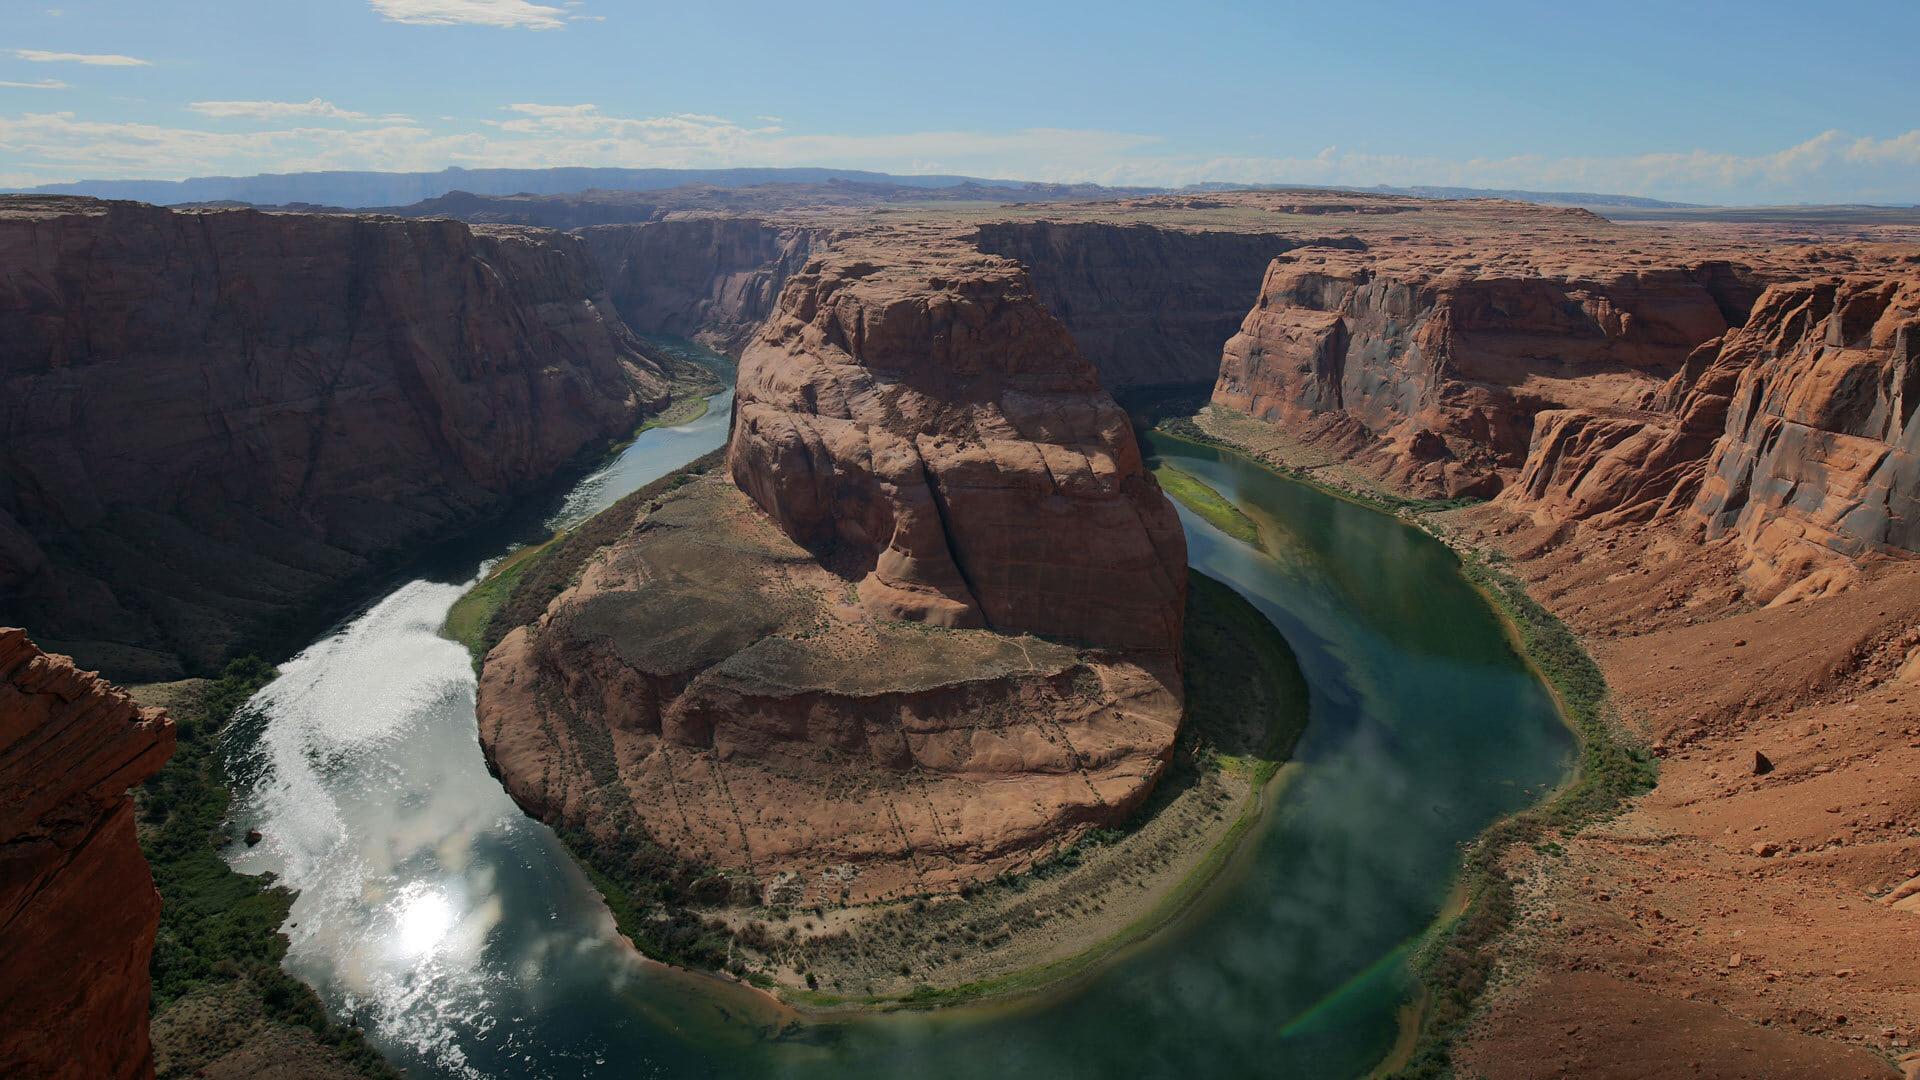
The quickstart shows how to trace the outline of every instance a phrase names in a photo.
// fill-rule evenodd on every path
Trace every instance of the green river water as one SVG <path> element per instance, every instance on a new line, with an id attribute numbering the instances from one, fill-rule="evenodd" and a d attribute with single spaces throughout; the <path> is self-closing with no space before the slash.
<path id="1" fill-rule="evenodd" d="M 615 932 L 603 905 L 548 829 L 522 815 L 487 773 L 474 737 L 473 672 L 463 649 L 438 634 L 447 610 L 485 565 L 457 557 L 386 594 L 302 652 L 260 696 L 231 749 L 242 784 L 236 815 L 268 839 L 232 855 L 243 871 L 273 870 L 301 892 L 290 919 L 288 965 L 413 1077 L 846 1076 L 983 1077 L 1227 1076 L 1346 1077 L 1363 1073 L 1391 1047 L 1410 985 L 1404 954 L 1442 908 L 1466 843 L 1497 817 L 1539 800 L 1570 768 L 1574 745 L 1544 689 L 1512 651 L 1499 623 L 1442 544 L 1390 517 L 1281 478 L 1234 456 L 1153 435 L 1150 450 L 1207 482 L 1263 526 L 1276 553 L 1257 553 L 1182 510 L 1193 566 L 1232 586 L 1272 619 L 1293 646 L 1311 689 L 1311 722 L 1263 817 L 1223 876 L 1173 925 L 1066 986 L 1012 1003 L 821 1024 L 791 1024 L 743 989 L 641 961 Z M 679 428 L 653 429 L 558 505 L 548 525 L 568 525 L 725 440 L 726 396 L 706 418 Z"/>

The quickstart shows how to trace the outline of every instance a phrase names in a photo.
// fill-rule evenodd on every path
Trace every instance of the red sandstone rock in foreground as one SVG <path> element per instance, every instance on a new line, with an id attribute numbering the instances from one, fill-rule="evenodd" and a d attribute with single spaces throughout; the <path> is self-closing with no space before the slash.
<path id="1" fill-rule="evenodd" d="M 1181 718 L 1179 651 L 1186 578 L 1184 540 L 1173 511 L 1143 467 L 1129 425 L 1057 322 L 1033 300 L 1021 268 L 1002 259 L 897 240 L 818 259 L 784 290 L 781 309 L 743 358 L 729 481 L 709 475 L 645 507 L 624 503 L 607 513 L 632 515 L 533 623 L 510 632 L 485 660 L 479 692 L 480 739 L 508 791 L 536 817 L 584 834 L 652 879 L 712 867 L 731 883 L 693 891 L 782 902 L 865 901 L 952 890 L 1029 866 L 1094 827 L 1125 821 L 1163 774 Z M 683 867 L 675 871 L 647 854 L 649 841 Z"/>
<path id="2" fill-rule="evenodd" d="M 64 1077 L 87 1080 L 153 1075 L 148 1032 L 149 964 L 161 904 L 136 840 L 130 788 L 157 772 L 174 748 L 174 727 L 160 710 L 139 708 L 127 695 L 61 657 L 42 654 L 19 629 L 0 629 L 0 1018 L 0 1075 L 23 1078 Z"/>

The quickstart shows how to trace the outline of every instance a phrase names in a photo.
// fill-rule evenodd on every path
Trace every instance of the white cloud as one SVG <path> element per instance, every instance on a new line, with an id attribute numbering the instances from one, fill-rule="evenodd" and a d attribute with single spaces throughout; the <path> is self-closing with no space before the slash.
<path id="1" fill-rule="evenodd" d="M 123 67 L 136 66 L 151 66 L 149 61 L 129 56 L 116 54 L 85 54 L 26 49 L 12 49 L 13 56 L 32 62 L 49 63 L 69 62 L 86 65 Z"/>
<path id="2" fill-rule="evenodd" d="M 37 81 L 29 82 L 0 80 L 0 88 L 31 89 L 42 89 L 53 90 L 69 88 L 68 84 L 62 81 L 54 79 L 43 79 Z"/>
<path id="3" fill-rule="evenodd" d="M 370 0 L 372 9 L 389 21 L 418 25 L 477 25 L 510 28 L 520 27 L 537 30 L 561 29 L 568 20 L 585 17 L 561 8 L 519 0 Z"/>
<path id="4" fill-rule="evenodd" d="M 518 103 L 502 106 L 502 119 L 418 121 L 355 113 L 319 99 L 308 102 L 197 102 L 193 107 L 207 117 L 257 119 L 270 130 L 235 131 L 91 121 L 67 111 L 0 117 L 0 157 L 11 174 L 42 182 L 86 178 L 170 177 L 325 169 L 432 170 L 450 165 L 524 167 L 561 166 L 694 167 L 820 165 L 906 173 L 935 172 L 1006 178 L 1172 186 L 1204 180 L 1354 186 L 1419 184 L 1640 194 L 1695 202 L 1920 201 L 1920 129 L 1883 139 L 1828 132 L 1770 154 L 1740 155 L 1704 151 L 1580 157 L 1447 158 L 1373 154 L 1331 147 L 1299 157 L 1209 156 L 1176 153 L 1155 135 L 1091 130 L 930 131 L 859 135 L 791 132 L 761 117 L 747 123 L 696 113 L 633 117 L 612 114 L 591 103 Z"/>
<path id="5" fill-rule="evenodd" d="M 1089 179 L 1124 177 L 1135 183 L 1176 184 L 1206 179 L 1236 182 L 1288 182 L 1339 185 L 1431 185 L 1636 194 L 1707 203 L 1858 201 L 1920 202 L 1920 129 L 1887 138 L 1858 137 L 1831 130 L 1773 153 L 1742 155 L 1699 150 L 1612 156 L 1547 157 L 1538 155 L 1461 159 L 1368 154 L 1329 147 L 1307 158 L 1226 157 L 1114 164 L 1088 175 Z"/>
<path id="6" fill-rule="evenodd" d="M 221 119 L 279 120 L 284 118 L 305 117 L 364 122 L 411 122 L 407 116 L 395 114 L 377 116 L 341 108 L 333 103 L 316 97 L 305 102 L 253 101 L 203 101 L 191 103 L 188 109 L 206 116 Z"/>

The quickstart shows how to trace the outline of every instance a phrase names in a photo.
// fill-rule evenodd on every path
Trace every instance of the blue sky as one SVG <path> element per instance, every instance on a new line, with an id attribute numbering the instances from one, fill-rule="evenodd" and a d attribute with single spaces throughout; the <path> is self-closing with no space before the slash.
<path id="1" fill-rule="evenodd" d="M 1113 183 L 1256 182 L 1434 184 L 1623 192 L 1702 202 L 1920 201 L 1920 2 L 1555 3 L 995 3 L 615 2 L 611 0 L 55 0 L 0 0 L 0 184 L 339 168 L 413 170 L 446 167 L 815 165 Z"/>

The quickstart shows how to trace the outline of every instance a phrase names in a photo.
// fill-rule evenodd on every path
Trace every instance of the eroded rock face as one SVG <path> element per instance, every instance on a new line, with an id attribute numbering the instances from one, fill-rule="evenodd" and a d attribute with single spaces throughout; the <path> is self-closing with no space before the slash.
<path id="1" fill-rule="evenodd" d="M 1896 272 L 1798 282 L 1772 287 L 1759 299 L 1747 324 L 1699 348 L 1645 409 L 1633 411 L 1560 410 L 1538 414 L 1532 448 L 1518 484 L 1502 495 L 1503 502 L 1543 523 L 1589 522 L 1600 527 L 1664 518 L 1689 522 L 1700 540 L 1734 537 L 1744 552 L 1747 584 L 1755 597 L 1769 600 L 1798 585 L 1822 588 L 1842 583 L 1846 558 L 1874 551 L 1920 551 L 1920 487 L 1915 412 L 1920 386 L 1914 341 L 1920 334 L 1920 289 L 1912 276 Z"/>
<path id="2" fill-rule="evenodd" d="M 510 632 L 484 661 L 479 694 L 481 740 L 510 794 L 540 818 L 593 837 L 598 854 L 632 861 L 635 877 L 682 881 L 691 892 L 783 902 L 866 901 L 959 888 L 1025 867 L 1093 827 L 1124 821 L 1165 771 L 1181 715 L 1179 648 L 1185 589 L 1185 543 L 1174 513 L 1143 466 L 1128 422 L 1014 262 L 915 237 L 851 242 L 815 259 L 785 287 L 777 314 L 744 352 L 727 473 L 692 482 L 653 506 L 614 508 L 633 517 L 532 624 Z M 694 883 L 706 870 L 720 870 L 729 884 Z"/>
<path id="3" fill-rule="evenodd" d="M 585 449 L 631 430 L 639 415 L 665 400 L 665 378 L 614 313 L 578 241 L 550 232 L 452 222 L 232 211 L 188 212 L 82 199 L 0 198 L 0 606 L 52 645 L 124 677 L 162 678 L 211 667 L 241 641 L 255 647 L 284 618 L 396 551 L 496 513 Z"/>
<path id="4" fill-rule="evenodd" d="M 1225 349 L 1213 401 L 1257 417 L 1295 425 L 1304 438 L 1338 441 L 1351 454 L 1371 457 L 1385 476 L 1400 487 L 1435 495 L 1492 495 L 1517 475 L 1535 439 L 1535 414 L 1571 407 L 1604 414 L 1644 407 L 1697 346 L 1739 323 L 1761 284 L 1728 262 L 1704 262 L 1667 269 L 1505 265 L 1438 246 L 1392 256 L 1304 249 L 1273 261 L 1256 305 Z M 1580 437 L 1609 445 L 1625 437 L 1626 428 L 1614 424 L 1606 431 L 1583 430 Z M 1548 436 L 1568 436 L 1564 417 Z"/>
<path id="5" fill-rule="evenodd" d="M 982 251 L 1016 259 L 1028 268 L 1040 298 L 1066 326 L 1109 390 L 1138 386 L 1214 382 L 1219 372 L 1221 343 L 1234 333 L 1257 295 L 1266 267 L 1275 256 L 1306 243 L 1328 243 L 1272 233 L 1167 228 L 1143 224 L 1009 222 L 981 225 L 976 242 Z"/>
<path id="6" fill-rule="evenodd" d="M 161 904 L 137 842 L 130 788 L 157 772 L 174 748 L 175 729 L 162 711 L 138 707 L 128 696 L 62 657 L 42 654 L 19 629 L 0 629 L 0 1017 L 0 1073 L 8 1076 L 92 1078 L 151 1077 L 154 1071 L 148 1033 L 149 965 Z"/>
<path id="7" fill-rule="evenodd" d="M 1037 634 L 1177 656 L 1184 600 L 1185 544 L 1176 516 L 1142 464 L 1128 419 L 1105 392 L 1062 325 L 1036 301 L 1023 268 L 1007 260 L 962 251 L 907 255 L 851 247 L 816 260 L 787 286 L 778 312 L 742 356 L 728 462 L 735 480 L 792 538 L 858 576 L 861 603 L 877 617 Z"/>
<path id="8" fill-rule="evenodd" d="M 767 223 L 753 218 L 692 214 L 651 222 L 582 228 L 578 233 L 606 278 L 613 303 L 629 325 L 644 332 L 685 337 L 735 355 L 774 308 L 785 280 L 802 266 L 820 239 L 812 229 Z"/>
<path id="9" fill-rule="evenodd" d="M 1717 336 L 1697 349 L 1645 408 L 1612 410 L 1558 409 L 1536 413 L 1531 446 L 1517 482 L 1501 493 L 1504 504 L 1527 511 L 1539 522 L 1588 522 L 1604 527 L 1673 515 L 1689 504 L 1703 480 L 1702 460 L 1724 429 L 1731 394 L 1743 368 L 1752 360 L 1752 340 L 1736 335 L 1731 342 Z"/>
<path id="10" fill-rule="evenodd" d="M 724 477 L 715 475 L 682 487 L 654 509 L 615 507 L 636 517 L 625 538 L 601 550 L 537 622 L 510 632 L 484 661 L 478 697 L 480 741 L 508 792 L 535 817 L 591 837 L 600 857 L 630 860 L 632 876 L 677 883 L 696 899 L 792 903 L 866 901 L 952 890 L 1024 867 L 1093 827 L 1123 821 L 1151 791 L 1169 757 L 1181 713 L 1178 678 L 1169 655 L 1116 653 L 978 629 L 919 627 L 874 619 L 849 593 L 849 583 L 791 540 Z"/>
<path id="11" fill-rule="evenodd" d="M 1708 537 L 1736 535 L 1753 559 L 1748 577 L 1761 595 L 1772 595 L 1838 554 L 1851 556 L 1873 551 L 1920 551 L 1920 274 L 1829 277 L 1775 287 L 1762 299 L 1749 323 L 1728 340 L 1745 360 L 1733 389 L 1723 436 L 1714 447 L 1691 514 Z"/>

